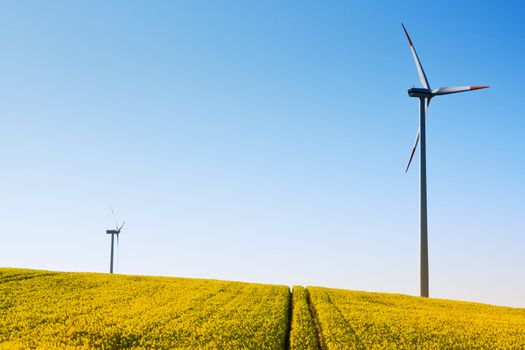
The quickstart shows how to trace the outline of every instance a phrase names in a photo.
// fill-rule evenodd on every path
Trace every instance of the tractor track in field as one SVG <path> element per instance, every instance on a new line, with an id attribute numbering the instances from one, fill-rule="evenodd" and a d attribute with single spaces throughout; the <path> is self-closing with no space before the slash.
<path id="1" fill-rule="evenodd" d="M 326 350 L 326 346 L 324 344 L 322 336 L 320 324 L 319 324 L 316 311 L 311 299 L 309 290 L 305 287 L 306 299 L 311 317 L 314 323 L 314 326 L 316 333 L 319 346 L 319 350 Z"/>
<path id="2" fill-rule="evenodd" d="M 321 330 L 317 317 L 317 314 L 312 302 L 311 301 L 310 294 L 306 287 L 304 289 L 306 296 L 306 300 L 310 317 L 313 320 L 317 341 L 319 345 L 317 350 L 326 350 L 322 337 Z M 288 319 L 288 323 L 286 332 L 286 336 L 284 348 L 286 350 L 291 350 L 291 337 L 293 318 L 294 303 L 293 300 L 293 288 L 290 288 L 289 297 Z"/>

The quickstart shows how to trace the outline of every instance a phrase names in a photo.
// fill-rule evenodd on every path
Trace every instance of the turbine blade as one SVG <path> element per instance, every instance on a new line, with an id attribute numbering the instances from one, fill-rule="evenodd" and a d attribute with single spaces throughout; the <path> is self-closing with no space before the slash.
<path id="1" fill-rule="evenodd" d="M 414 59 L 418 73 L 419 78 L 420 82 L 423 86 L 426 89 L 430 89 L 430 87 L 422 66 L 417 54 L 410 37 L 403 23 L 401 23 L 409 43 L 412 55 Z"/>
<path id="2" fill-rule="evenodd" d="M 489 86 L 458 86 L 454 87 L 441 87 L 432 91 L 432 95 L 442 95 L 456 93 L 469 91 L 481 89 L 489 88 Z"/>
<path id="3" fill-rule="evenodd" d="M 115 227 L 118 231 L 118 225 L 116 217 L 112 206 L 109 207 L 111 207 L 111 211 L 115 222 Z"/>
<path id="4" fill-rule="evenodd" d="M 420 136 L 420 130 L 418 129 L 415 142 L 412 150 L 408 164 L 406 168 L 405 172 L 406 174 L 410 166 L 414 155 L 418 145 Z"/>
<path id="5" fill-rule="evenodd" d="M 119 227 L 117 231 L 120 233 L 120 231 L 124 225 L 125 223 L 125 221 L 123 221 L 122 225 Z M 117 236 L 118 238 L 118 235 Z"/>
<path id="6" fill-rule="evenodd" d="M 405 172 L 406 174 L 410 166 L 414 155 L 417 148 L 420 136 L 420 132 L 419 127 L 416 136 L 416 138 L 407 167 L 406 168 Z M 430 97 L 426 100 L 425 119 L 428 115 L 428 108 L 430 103 L 431 97 Z"/>

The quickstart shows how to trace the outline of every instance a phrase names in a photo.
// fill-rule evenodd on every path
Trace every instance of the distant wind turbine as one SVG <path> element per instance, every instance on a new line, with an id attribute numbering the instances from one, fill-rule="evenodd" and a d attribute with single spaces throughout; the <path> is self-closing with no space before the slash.
<path id="1" fill-rule="evenodd" d="M 430 86 L 410 37 L 404 25 L 402 24 L 405 33 L 409 43 L 411 52 L 418 72 L 420 82 L 424 88 L 412 88 L 407 91 L 410 97 L 419 97 L 420 123 L 413 148 L 405 172 L 409 171 L 408 170 L 419 142 L 420 144 L 420 226 L 420 281 L 421 297 L 429 297 L 428 237 L 427 226 L 427 197 L 426 174 L 426 154 L 425 123 L 426 113 L 431 99 L 435 96 L 469 91 L 487 88 L 490 86 L 471 86 L 443 87 L 432 90 Z"/>
<path id="2" fill-rule="evenodd" d="M 106 234 L 111 234 L 111 245 L 110 266 L 110 271 L 111 275 L 113 273 L 114 249 L 114 238 L 116 234 L 117 240 L 117 248 L 119 244 L 119 235 L 125 223 L 125 220 L 120 226 L 119 228 L 116 217 L 114 213 L 113 207 L 111 207 L 112 214 L 115 222 L 115 229 L 113 230 L 106 230 Z"/>

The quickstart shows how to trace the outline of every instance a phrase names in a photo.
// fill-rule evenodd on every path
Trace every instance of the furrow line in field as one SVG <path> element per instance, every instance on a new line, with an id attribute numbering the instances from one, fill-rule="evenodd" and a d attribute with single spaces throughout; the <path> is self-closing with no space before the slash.
<path id="1" fill-rule="evenodd" d="M 320 325 L 318 321 L 317 314 L 314 306 L 311 300 L 310 293 L 308 289 L 309 288 L 305 288 L 306 299 L 308 304 L 309 310 L 314 323 L 314 327 L 316 332 L 318 342 L 320 350 L 326 350 L 326 346 L 324 344 L 321 331 Z"/>
<path id="2" fill-rule="evenodd" d="M 291 330 L 293 319 L 293 289 L 289 287 L 289 291 L 288 312 L 288 317 L 287 322 L 288 320 L 286 335 L 284 349 L 286 350 L 290 350 L 290 345 L 291 341 L 290 336 L 291 338 Z"/>

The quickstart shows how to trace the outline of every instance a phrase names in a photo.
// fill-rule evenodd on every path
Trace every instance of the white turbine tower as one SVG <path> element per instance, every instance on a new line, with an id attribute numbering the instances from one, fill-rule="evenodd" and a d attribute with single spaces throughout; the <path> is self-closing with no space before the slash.
<path id="1" fill-rule="evenodd" d="M 125 222 L 124 220 L 122 224 L 119 228 L 116 217 L 114 213 L 113 207 L 111 207 L 112 214 L 115 221 L 115 230 L 106 230 L 106 234 L 111 234 L 111 245 L 110 266 L 110 272 L 112 275 L 113 271 L 113 264 L 114 258 L 113 260 L 114 252 L 114 238 L 116 234 L 117 240 L 117 246 L 118 248 L 119 240 L 119 235 L 123 226 L 124 226 Z"/>
<path id="2" fill-rule="evenodd" d="M 419 97 L 420 123 L 419 128 L 406 170 L 407 173 L 416 149 L 420 142 L 420 238 L 420 279 L 421 297 L 429 297 L 428 237 L 427 226 L 427 197 L 426 174 L 426 154 L 425 123 L 426 113 L 431 99 L 435 96 L 488 88 L 488 86 L 473 86 L 443 87 L 432 90 L 429 85 L 428 81 L 409 35 L 404 25 L 402 24 L 405 33 L 409 43 L 411 52 L 417 68 L 420 82 L 424 88 L 412 88 L 407 91 L 410 97 Z"/>

